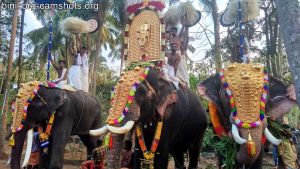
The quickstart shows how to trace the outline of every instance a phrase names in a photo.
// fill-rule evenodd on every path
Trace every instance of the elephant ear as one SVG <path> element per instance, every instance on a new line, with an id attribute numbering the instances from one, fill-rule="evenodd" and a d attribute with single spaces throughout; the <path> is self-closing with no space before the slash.
<path id="1" fill-rule="evenodd" d="M 206 79 L 198 84 L 197 89 L 199 94 L 204 98 L 210 102 L 211 102 L 210 105 L 215 105 L 216 109 L 214 114 L 212 114 L 211 115 L 212 111 L 209 111 L 210 113 L 210 118 L 214 118 L 217 119 L 227 132 L 229 129 L 230 123 L 229 119 L 230 115 L 230 111 L 229 102 L 227 106 L 227 103 L 225 93 L 221 86 L 221 80 L 218 73 L 215 75 Z M 215 119 L 211 119 L 212 123 Z M 222 101 L 223 98 L 224 104 Z M 216 128 L 215 124 L 213 124 Z"/>
<path id="2" fill-rule="evenodd" d="M 294 85 L 288 86 L 283 83 L 283 82 L 278 79 L 274 77 L 270 76 L 270 82 L 269 97 L 267 105 L 267 113 L 266 111 L 267 116 L 272 118 L 276 118 L 280 117 L 289 112 L 290 109 L 295 105 L 296 101 L 296 97 L 295 90 L 293 86 Z"/>
<path id="3" fill-rule="evenodd" d="M 51 110 L 48 110 L 52 113 L 56 111 L 57 109 L 63 105 L 67 97 L 66 92 L 64 90 L 58 89 L 45 89 L 47 90 L 52 93 L 53 93 L 53 97 L 52 99 L 50 98 L 51 99 L 49 104 L 48 107 Z"/>
<path id="4" fill-rule="evenodd" d="M 178 102 L 177 101 L 177 93 L 176 91 L 172 91 L 168 96 L 167 94 L 167 97 L 159 104 L 158 105 L 156 108 L 158 112 L 161 117 L 161 119 L 168 118 L 170 115 L 170 111 L 169 113 L 168 107 L 174 103 Z"/>
<path id="5" fill-rule="evenodd" d="M 200 95 L 207 100 L 211 102 L 212 102 L 219 107 L 222 105 L 220 94 L 221 85 L 221 81 L 219 75 L 217 74 L 213 76 L 206 79 L 202 82 L 198 84 L 197 89 Z"/>

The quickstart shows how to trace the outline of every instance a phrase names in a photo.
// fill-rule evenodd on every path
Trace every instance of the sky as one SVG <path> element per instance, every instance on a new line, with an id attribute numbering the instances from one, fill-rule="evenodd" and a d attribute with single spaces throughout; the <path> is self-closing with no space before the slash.
<path id="1" fill-rule="evenodd" d="M 205 38 L 203 33 L 200 33 L 204 30 L 199 26 L 201 25 L 197 25 L 191 28 L 190 29 L 190 36 L 194 36 L 198 39 L 191 42 L 190 42 L 191 45 L 197 49 L 194 53 L 189 53 L 189 57 L 194 61 L 198 61 L 202 59 L 205 55 L 205 52 L 211 48 L 210 45 L 203 45 L 204 42 L 203 42 Z M 35 16 L 31 10 L 26 10 L 25 19 L 25 33 L 27 33 L 35 29 L 42 27 L 42 24 L 37 20 Z M 211 16 L 207 14 L 203 8 L 203 5 L 199 4 L 199 0 L 192 0 L 193 4 L 196 9 L 201 11 L 202 17 L 200 21 L 200 23 L 212 31 L 213 29 L 213 25 L 212 21 Z M 114 70 L 119 70 L 120 61 L 113 61 L 109 58 L 107 56 L 109 52 L 110 51 L 104 51 L 104 49 L 102 55 L 107 58 L 107 65 Z M 228 1 L 229 0 L 217 0 L 218 5 L 219 9 L 219 12 L 224 10 Z M 209 37 L 213 44 L 213 37 Z M 221 28 L 221 33 L 222 31 L 225 28 Z M 181 1 L 185 1 L 187 0 L 183 0 Z"/>
<path id="2" fill-rule="evenodd" d="M 36 18 L 36 17 L 31 10 L 27 9 L 25 13 L 25 18 L 24 18 L 25 20 L 24 21 L 26 25 L 24 27 L 24 32 L 25 34 L 35 29 L 37 29 L 41 27 L 42 27 L 42 25 Z"/>

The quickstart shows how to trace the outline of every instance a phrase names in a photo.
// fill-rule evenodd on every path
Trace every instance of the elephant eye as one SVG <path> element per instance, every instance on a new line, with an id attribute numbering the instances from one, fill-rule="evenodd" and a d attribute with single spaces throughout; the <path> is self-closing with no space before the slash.
<path id="1" fill-rule="evenodd" d="M 230 71 L 234 71 L 236 69 L 236 65 L 229 65 L 227 69 Z"/>
<path id="2" fill-rule="evenodd" d="M 260 65 L 253 65 L 252 69 L 253 67 L 253 71 L 254 70 L 258 72 L 262 70 L 262 66 Z"/>
<path id="3" fill-rule="evenodd" d="M 147 92 L 145 87 L 141 85 L 137 88 L 136 93 L 135 95 L 138 96 L 146 95 Z"/>

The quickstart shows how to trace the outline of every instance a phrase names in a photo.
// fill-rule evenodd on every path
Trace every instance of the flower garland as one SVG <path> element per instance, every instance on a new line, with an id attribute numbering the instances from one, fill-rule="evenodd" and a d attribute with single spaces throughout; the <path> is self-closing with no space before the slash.
<path id="1" fill-rule="evenodd" d="M 34 89 L 30 96 L 24 104 L 23 106 L 22 115 L 22 120 L 20 125 L 15 132 L 14 130 L 13 133 L 18 132 L 23 129 L 25 122 L 25 121 L 27 117 L 27 111 L 28 107 L 32 101 L 35 96 L 37 95 L 37 91 L 39 90 L 40 86 L 41 85 L 37 85 Z M 15 109 L 15 103 L 13 103 L 12 106 L 12 112 L 13 112 L 17 111 Z M 22 96 L 20 97 L 24 97 L 26 96 Z"/>
<path id="2" fill-rule="evenodd" d="M 228 96 L 229 96 L 231 108 L 231 112 L 233 116 L 233 119 L 235 123 L 238 127 L 249 128 L 255 128 L 261 125 L 265 118 L 265 111 L 268 93 L 269 87 L 269 80 L 268 73 L 266 69 L 264 69 L 264 76 L 263 81 L 264 79 L 263 85 L 263 89 L 260 101 L 260 113 L 259 118 L 256 122 L 248 123 L 240 120 L 238 117 L 237 107 L 236 107 L 235 103 L 231 90 L 229 89 L 229 85 L 226 81 L 224 75 L 224 69 L 221 69 L 219 74 L 222 82 L 222 84 L 225 89 Z"/>
<path id="3" fill-rule="evenodd" d="M 160 121 L 157 124 L 157 129 L 156 127 L 155 135 L 153 139 L 150 151 L 147 150 L 142 132 L 142 130 L 140 126 L 138 126 L 136 131 L 139 143 L 140 146 L 144 156 L 146 160 L 150 160 L 154 159 L 155 153 L 157 149 L 158 145 L 161 135 L 161 134 L 163 123 L 164 122 Z"/>
<path id="4" fill-rule="evenodd" d="M 10 139 L 9 140 L 9 145 L 14 146 L 15 144 L 14 138 L 14 134 L 22 130 L 24 127 L 25 122 L 27 117 L 28 107 L 31 103 L 34 98 L 37 94 L 37 93 L 42 86 L 47 87 L 55 87 L 55 85 L 51 83 L 42 83 L 35 86 L 33 90 L 33 91 L 30 95 L 28 99 L 22 104 L 24 105 L 18 105 L 17 108 L 19 110 L 16 110 L 16 106 L 16 102 L 12 103 L 12 107 L 11 112 L 14 113 L 15 111 L 19 111 L 17 112 L 22 113 L 22 118 L 20 126 L 12 131 L 12 135 Z M 18 93 L 18 98 L 21 99 L 27 96 L 26 93 Z M 30 85 L 32 85 L 31 83 Z"/>
<path id="5" fill-rule="evenodd" d="M 143 73 L 141 75 L 138 82 L 135 82 L 131 88 L 131 89 L 128 96 L 128 100 L 123 111 L 121 116 L 115 119 L 109 120 L 107 123 L 112 125 L 113 123 L 114 125 L 118 124 L 123 121 L 129 110 L 131 105 L 133 102 L 136 90 L 141 83 L 145 80 L 149 72 L 150 68 L 151 67 L 147 67 Z M 114 100 L 115 94 L 114 88 L 113 87 L 111 94 L 111 104 Z"/>

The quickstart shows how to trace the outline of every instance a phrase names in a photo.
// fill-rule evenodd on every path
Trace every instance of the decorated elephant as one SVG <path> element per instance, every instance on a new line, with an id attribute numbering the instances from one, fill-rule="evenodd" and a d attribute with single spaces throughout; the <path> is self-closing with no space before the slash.
<path id="1" fill-rule="evenodd" d="M 53 87 L 51 84 L 36 82 L 29 82 L 24 84 L 23 83 L 19 91 L 14 105 L 12 129 L 13 135 L 10 140 L 10 143 L 12 147 L 11 156 L 11 161 L 10 165 L 12 169 L 20 169 L 20 161 L 24 142 L 27 132 L 27 147 L 23 167 L 27 165 L 30 155 L 33 133 L 32 129 L 36 126 L 43 126 L 44 130 L 39 134 L 42 146 L 48 145 L 48 156 L 46 159 L 40 152 L 40 157 L 45 163 L 45 168 L 63 168 L 64 156 L 64 149 L 71 135 L 79 135 L 84 144 L 87 148 L 88 157 L 90 157 L 95 146 L 98 137 L 91 136 L 87 133 L 91 129 L 95 129 L 101 127 L 101 109 L 99 103 L 96 98 L 92 97 L 86 93 L 81 91 L 71 91 Z"/>
<path id="2" fill-rule="evenodd" d="M 108 139 L 112 142 L 107 158 L 108 169 L 112 169 L 120 168 L 119 164 L 124 138 L 124 134 L 128 132 L 136 132 L 134 158 L 134 168 L 137 169 L 148 167 L 158 169 L 167 169 L 169 154 L 173 156 L 177 168 L 184 168 L 184 153 L 189 151 L 189 168 L 197 168 L 202 139 L 207 126 L 207 117 L 205 112 L 201 105 L 199 99 L 191 90 L 187 89 L 176 90 L 174 85 L 162 78 L 160 71 L 154 67 L 136 67 L 135 69 L 128 71 L 122 76 L 120 81 L 114 90 L 111 110 L 107 122 L 109 124 L 97 130 L 91 130 L 89 134 L 96 135 L 102 134 L 110 131 L 112 138 Z"/>
<path id="3" fill-rule="evenodd" d="M 236 157 L 237 165 L 245 165 L 249 168 L 261 168 L 262 164 L 262 150 L 263 145 L 261 144 L 263 135 L 273 144 L 278 145 L 282 141 L 274 137 L 268 129 L 266 117 L 277 118 L 288 112 L 295 102 L 295 97 L 293 88 L 287 86 L 279 80 L 269 75 L 262 65 L 258 64 L 250 64 L 234 63 L 228 65 L 226 68 L 221 70 L 220 73 L 205 80 L 198 85 L 198 90 L 201 95 L 209 101 L 209 110 L 212 123 L 216 134 L 221 137 L 225 135 L 232 136 L 236 143 L 240 144 Z"/>

